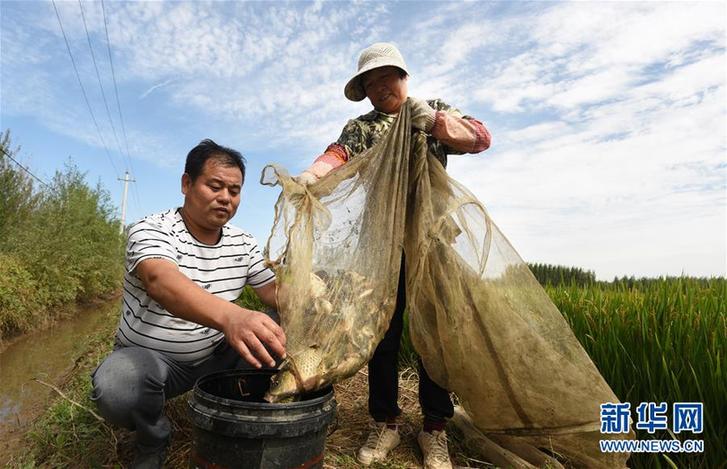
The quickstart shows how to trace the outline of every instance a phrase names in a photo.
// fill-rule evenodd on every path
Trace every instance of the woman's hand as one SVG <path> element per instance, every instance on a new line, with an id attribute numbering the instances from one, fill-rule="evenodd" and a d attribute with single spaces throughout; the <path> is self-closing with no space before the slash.
<path id="1" fill-rule="evenodd" d="M 436 111 L 429 106 L 427 102 L 413 97 L 409 97 L 410 102 L 411 118 L 412 127 L 425 132 L 430 132 L 435 123 Z"/>
<path id="2" fill-rule="evenodd" d="M 305 171 L 293 179 L 300 184 L 306 186 L 314 183 L 318 181 L 318 177 L 309 171 Z"/>

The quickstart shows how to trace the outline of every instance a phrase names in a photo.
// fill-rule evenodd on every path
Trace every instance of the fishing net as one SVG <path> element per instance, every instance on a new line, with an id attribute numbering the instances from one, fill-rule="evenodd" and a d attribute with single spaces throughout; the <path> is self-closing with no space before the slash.
<path id="1" fill-rule="evenodd" d="M 354 159 L 309 187 L 300 186 L 278 165 L 264 168 L 261 183 L 281 186 L 272 232 L 266 247 L 266 257 L 278 277 L 278 301 L 289 358 L 270 391 L 271 400 L 311 390 L 349 377 L 368 362 L 387 328 L 394 310 L 402 251 L 405 255 L 406 285 L 410 335 L 429 375 L 437 384 L 457 394 L 461 403 L 454 420 L 488 457 L 518 468 L 558 464 L 547 455 L 559 455 L 578 467 L 623 467 L 628 454 L 600 453 L 597 440 L 608 437 L 599 433 L 599 404 L 618 401 L 550 299 L 480 203 L 467 189 L 452 179 L 427 148 L 425 134 L 411 131 L 409 107 L 404 106 L 386 137 Z"/>

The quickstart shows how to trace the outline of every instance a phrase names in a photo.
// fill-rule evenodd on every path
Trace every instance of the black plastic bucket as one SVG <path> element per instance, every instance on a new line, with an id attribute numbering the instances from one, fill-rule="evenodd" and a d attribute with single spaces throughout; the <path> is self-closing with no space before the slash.
<path id="1" fill-rule="evenodd" d="M 277 370 L 234 370 L 210 374 L 199 379 L 195 385 L 193 394 L 189 401 L 190 413 L 194 428 L 194 440 L 189 467 L 206 469 L 241 468 L 284 468 L 321 468 L 328 425 L 334 420 L 336 404 L 331 387 L 303 396 L 299 402 L 270 404 L 264 401 L 263 397 L 270 384 L 270 378 Z"/>

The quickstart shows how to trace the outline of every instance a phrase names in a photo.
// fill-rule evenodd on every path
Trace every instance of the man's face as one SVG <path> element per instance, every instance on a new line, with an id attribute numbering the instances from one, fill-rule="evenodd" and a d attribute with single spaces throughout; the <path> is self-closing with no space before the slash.
<path id="1" fill-rule="evenodd" d="M 387 66 L 374 69 L 366 73 L 362 78 L 362 85 L 367 96 L 374 108 L 382 112 L 392 114 L 397 113 L 407 98 L 407 76 L 401 77 L 399 68 L 392 66 Z"/>
<path id="2" fill-rule="evenodd" d="M 186 172 L 182 177 L 182 191 L 185 196 L 184 206 L 186 215 L 191 218 L 194 223 L 205 229 L 212 230 L 219 229 L 232 218 L 235 214 L 240 202 L 240 195 L 242 184 L 242 173 L 238 167 L 223 165 L 213 156 L 205 162 L 201 173 L 194 182 Z"/>

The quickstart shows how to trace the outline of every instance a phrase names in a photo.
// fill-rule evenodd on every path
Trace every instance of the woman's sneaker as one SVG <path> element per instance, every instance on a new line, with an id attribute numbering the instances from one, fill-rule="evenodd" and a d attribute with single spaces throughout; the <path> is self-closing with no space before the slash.
<path id="1" fill-rule="evenodd" d="M 365 444 L 359 450 L 357 454 L 358 461 L 365 465 L 369 465 L 374 462 L 384 460 L 390 451 L 400 443 L 400 437 L 397 429 L 389 428 L 386 423 L 382 423 L 374 422 Z"/>
<path id="2" fill-rule="evenodd" d="M 421 431 L 418 436 L 418 442 L 422 452 L 424 463 L 423 465 L 424 469 L 452 469 L 452 464 L 448 452 L 447 437 L 446 432 L 443 430 L 430 432 Z"/>

